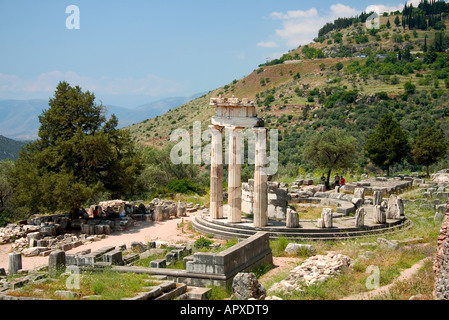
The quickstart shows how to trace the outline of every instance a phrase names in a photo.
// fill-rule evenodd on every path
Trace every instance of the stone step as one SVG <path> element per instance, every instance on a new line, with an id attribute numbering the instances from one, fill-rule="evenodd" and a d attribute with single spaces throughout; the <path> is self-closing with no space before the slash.
<path id="1" fill-rule="evenodd" d="M 403 223 L 392 223 L 387 226 L 375 226 L 369 229 L 346 229 L 321 229 L 312 230 L 296 229 L 285 229 L 279 232 L 280 228 L 268 228 L 262 231 L 268 231 L 270 234 L 270 239 L 274 240 L 283 237 L 291 239 L 322 240 L 346 239 L 349 237 L 361 237 L 379 234 L 379 233 L 386 234 L 395 232 L 399 229 L 408 228 L 412 226 L 412 222 L 408 219 Z M 223 223 L 207 221 L 197 214 L 192 220 L 192 226 L 195 230 L 204 234 L 213 234 L 215 237 L 223 239 L 240 238 L 247 238 L 261 229 L 262 228 L 253 228 L 251 231 L 250 227 L 244 226 L 227 226 Z"/>
<path id="2" fill-rule="evenodd" d="M 166 281 L 162 283 L 155 286 L 149 287 L 146 288 L 146 291 L 138 293 L 136 296 L 128 298 L 124 298 L 121 300 L 170 300 L 175 299 L 180 296 L 187 292 L 187 285 L 182 283 L 176 283 L 172 281 Z"/>
<path id="3" fill-rule="evenodd" d="M 156 300 L 172 300 L 183 294 L 187 291 L 187 285 L 182 283 L 176 283 L 174 288 L 171 290 L 153 299 Z"/>
<path id="4" fill-rule="evenodd" d="M 209 292 L 213 289 L 210 288 L 198 287 L 187 287 L 187 292 L 179 296 L 176 300 L 207 300 Z"/>
<path id="5" fill-rule="evenodd" d="M 132 263 L 140 259 L 139 254 L 135 253 L 131 253 L 126 255 L 123 257 L 123 263 L 127 265 Z"/>

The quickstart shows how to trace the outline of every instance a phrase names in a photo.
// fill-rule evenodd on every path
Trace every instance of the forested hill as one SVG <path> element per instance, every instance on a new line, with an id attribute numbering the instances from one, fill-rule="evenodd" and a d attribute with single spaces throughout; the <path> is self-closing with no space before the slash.
<path id="1" fill-rule="evenodd" d="M 267 127 L 279 129 L 280 135 L 280 160 L 283 167 L 309 167 L 303 156 L 304 145 L 314 133 L 334 127 L 348 130 L 357 140 L 358 168 L 368 168 L 370 164 L 363 151 L 366 140 L 376 127 L 384 114 L 391 114 L 406 132 L 410 142 L 416 137 L 420 129 L 431 126 L 443 131 L 449 137 L 449 113 L 447 109 L 449 98 L 449 46 L 448 18 L 449 4 L 425 1 L 418 7 L 408 6 L 402 11 L 380 16 L 380 29 L 370 29 L 366 27 L 367 14 L 348 19 L 339 19 L 323 27 L 314 42 L 291 50 L 278 59 L 260 65 L 249 75 L 241 79 L 237 79 L 161 116 L 146 120 L 129 128 L 135 142 L 160 147 L 167 145 L 170 134 L 176 128 L 191 129 L 194 121 L 202 121 L 203 126 L 207 126 L 214 111 L 209 105 L 209 98 L 218 96 L 248 98 L 258 101 L 257 114 L 264 118 Z M 402 165 L 410 169 L 414 169 L 405 161 Z"/>
<path id="2" fill-rule="evenodd" d="M 24 142 L 13 140 L 0 135 L 0 161 L 7 159 L 14 160 L 18 158 L 21 148 L 27 144 Z"/>

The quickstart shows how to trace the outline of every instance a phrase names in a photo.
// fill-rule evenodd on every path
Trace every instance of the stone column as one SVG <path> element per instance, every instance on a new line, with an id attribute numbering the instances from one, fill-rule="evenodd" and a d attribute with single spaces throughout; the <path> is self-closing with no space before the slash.
<path id="1" fill-rule="evenodd" d="M 355 221 L 356 221 L 355 226 L 357 228 L 363 228 L 364 226 L 365 211 L 365 209 L 364 208 L 360 208 L 356 210 Z"/>
<path id="2" fill-rule="evenodd" d="M 241 128 L 235 127 L 230 129 L 228 152 L 229 156 L 228 173 L 228 206 L 229 204 L 228 222 L 233 223 L 240 223 L 241 221 L 242 188 L 241 181 Z"/>
<path id="3" fill-rule="evenodd" d="M 219 219 L 223 218 L 223 181 L 222 140 L 222 136 L 221 132 L 223 128 L 218 126 L 208 126 L 212 129 L 211 148 L 211 160 L 210 193 L 210 217 L 213 219 Z"/>
<path id="4" fill-rule="evenodd" d="M 22 257 L 21 253 L 14 253 L 14 252 L 8 254 L 8 271 L 9 275 L 13 275 L 18 273 L 18 270 L 22 269 Z"/>
<path id="5" fill-rule="evenodd" d="M 255 147 L 255 165 L 254 188 L 254 200 L 253 211 L 254 219 L 253 223 L 255 227 L 265 227 L 268 223 L 268 188 L 267 183 L 268 179 L 267 174 L 267 165 L 266 142 L 267 128 L 256 128 L 255 131 L 256 136 Z"/>
<path id="6" fill-rule="evenodd" d="M 48 263 L 48 267 L 49 275 L 52 277 L 56 276 L 60 274 L 65 271 L 66 264 L 65 261 L 65 252 L 61 250 L 54 250 L 49 256 Z"/>
<path id="7" fill-rule="evenodd" d="M 290 208 L 287 208 L 286 219 L 286 228 L 298 228 L 299 226 L 299 217 L 298 213 L 294 210 Z"/>

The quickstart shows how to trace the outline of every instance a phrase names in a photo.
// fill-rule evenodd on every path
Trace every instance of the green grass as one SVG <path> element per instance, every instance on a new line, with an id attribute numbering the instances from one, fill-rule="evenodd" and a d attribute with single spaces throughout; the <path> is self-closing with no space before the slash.
<path id="1" fill-rule="evenodd" d="M 290 242 L 291 241 L 284 237 L 281 237 L 276 240 L 274 240 L 270 241 L 270 247 L 272 250 L 272 255 L 276 257 L 279 257 L 286 256 L 286 254 L 284 251 L 287 246 Z"/>
<path id="2" fill-rule="evenodd" d="M 275 266 L 268 264 L 263 264 L 251 271 L 254 273 L 257 278 L 259 278 L 271 270 Z"/>
<path id="3" fill-rule="evenodd" d="M 433 270 L 433 262 L 434 261 L 430 260 L 425 262 L 424 266 L 419 270 L 417 275 L 411 279 L 407 281 L 401 281 L 394 284 L 387 294 L 376 297 L 376 299 L 385 300 L 408 300 L 412 296 L 422 295 L 421 299 L 426 300 L 433 300 L 434 275 Z"/>
<path id="4" fill-rule="evenodd" d="M 119 300 L 128 297 L 132 297 L 143 290 L 143 287 L 147 287 L 155 285 L 155 281 L 151 279 L 151 276 L 145 274 L 123 273 L 114 272 L 106 269 L 102 272 L 95 273 L 85 272 L 81 273 L 80 286 L 79 290 L 72 289 L 71 291 L 76 293 L 74 300 L 77 300 L 84 296 L 100 295 L 99 300 Z M 38 284 L 30 284 L 24 287 L 10 293 L 10 295 L 26 297 L 35 297 L 60 300 L 61 298 L 56 295 L 54 291 L 61 290 L 68 290 L 66 286 L 66 276 L 60 276 L 53 281 L 49 279 L 46 282 Z"/>
<path id="5" fill-rule="evenodd" d="M 284 299 L 291 300 L 333 300 L 356 294 L 370 291 L 366 288 L 367 279 L 371 275 L 365 272 L 369 266 L 378 266 L 380 273 L 380 286 L 391 284 L 400 274 L 404 270 L 409 268 L 419 261 L 427 257 L 434 257 L 436 244 L 440 228 L 440 224 L 433 223 L 434 209 L 421 207 L 419 203 L 406 203 L 405 213 L 414 223 L 413 228 L 386 235 L 378 235 L 341 241 L 330 241 L 302 242 L 316 246 L 317 254 L 325 254 L 329 251 L 335 251 L 348 256 L 355 261 L 353 268 L 339 275 L 324 282 L 305 287 L 303 292 L 296 292 L 288 294 L 278 292 L 274 294 Z M 407 282 L 396 284 L 389 295 L 379 299 L 408 299 L 411 295 L 422 294 L 427 299 L 432 299 L 431 293 L 433 289 L 431 263 L 429 261 L 417 277 Z M 424 238 L 423 243 L 407 245 L 401 244 L 400 250 L 393 250 L 379 246 L 367 248 L 359 245 L 363 242 L 375 242 L 378 237 L 394 240 L 402 240 L 416 238 Z M 283 252 L 289 241 L 284 238 L 269 242 L 274 256 L 288 256 Z M 290 273 L 286 271 L 277 275 L 272 279 L 264 279 L 263 285 L 268 289 L 275 283 L 284 279 Z M 375 254 L 370 259 L 364 260 L 357 258 L 360 254 L 368 250 Z"/>
<path id="6" fill-rule="evenodd" d="M 224 288 L 220 286 L 209 286 L 207 287 L 212 289 L 211 290 L 208 295 L 208 300 L 223 300 L 229 298 L 232 294 L 232 287 L 230 286 L 226 288 Z"/>

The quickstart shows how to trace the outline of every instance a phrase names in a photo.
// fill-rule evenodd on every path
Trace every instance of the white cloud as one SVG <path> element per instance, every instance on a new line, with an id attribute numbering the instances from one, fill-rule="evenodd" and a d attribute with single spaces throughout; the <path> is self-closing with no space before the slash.
<path id="1" fill-rule="evenodd" d="M 376 12 L 376 8 L 379 13 L 390 12 L 402 11 L 404 9 L 404 5 L 403 3 L 399 3 L 395 6 L 389 6 L 381 4 L 376 4 L 368 6 L 365 11 L 366 12 L 368 13 L 373 11 Z M 421 0 L 408 0 L 406 5 L 408 5 L 412 4 L 415 8 L 420 4 Z"/>
<path id="2" fill-rule="evenodd" d="M 318 12 L 316 8 L 312 8 L 306 11 L 300 10 L 293 11 L 289 11 L 288 10 L 286 14 L 279 12 L 274 12 L 269 15 L 274 19 L 280 19 L 284 20 L 302 18 L 308 18 L 316 16 L 318 16 Z"/>
<path id="3" fill-rule="evenodd" d="M 257 46 L 267 48 L 276 48 L 280 46 L 275 42 L 273 41 L 268 41 L 266 42 L 259 42 L 257 45 Z"/>
<path id="4" fill-rule="evenodd" d="M 350 17 L 359 14 L 357 10 L 349 6 L 339 3 L 329 6 L 328 12 L 321 16 L 316 8 L 311 8 L 307 10 L 297 10 L 287 11 L 286 13 L 280 12 L 274 12 L 269 15 L 274 20 L 282 20 L 282 28 L 276 29 L 275 31 L 276 37 L 286 44 L 290 48 L 309 43 L 316 37 L 320 28 L 325 24 L 339 17 Z M 257 45 L 272 43 L 275 41 L 271 41 L 269 42 L 262 42 Z"/>
<path id="5" fill-rule="evenodd" d="M 338 18 L 347 17 L 351 17 L 359 15 L 361 11 L 341 3 L 337 3 L 332 5 L 323 13 L 315 8 L 311 8 L 307 10 L 293 10 L 285 12 L 272 12 L 269 17 L 274 20 L 282 20 L 282 27 L 275 30 L 275 41 L 261 42 L 257 45 L 264 48 L 264 44 L 281 43 L 290 48 L 294 48 L 312 42 L 315 37 L 317 37 L 319 29 L 323 27 L 326 23 L 331 22 Z M 370 6 L 366 9 L 377 7 L 380 13 L 385 12 L 402 11 L 404 5 L 398 2 L 397 6 L 376 5 Z M 422 0 L 409 0 L 407 4 L 412 3 L 415 8 Z M 376 10 L 363 10 L 368 12 Z"/>
<path id="6" fill-rule="evenodd" d="M 359 14 L 359 11 L 346 5 L 344 5 L 340 3 L 333 5 L 330 6 L 330 16 L 333 17 L 337 18 L 350 17 L 355 16 Z"/>
<path id="7" fill-rule="evenodd" d="M 178 83 L 151 74 L 141 78 L 129 78 L 109 77 L 103 76 L 95 78 L 80 75 L 74 72 L 63 72 L 58 70 L 40 74 L 36 78 L 25 79 L 14 75 L 0 74 L 0 98 L 7 98 L 20 96 L 24 99 L 46 97 L 53 94 L 59 81 L 66 81 L 73 86 L 78 85 L 84 90 L 88 90 L 98 95 L 140 95 L 152 97 L 161 96 L 174 93 L 181 89 Z"/>

